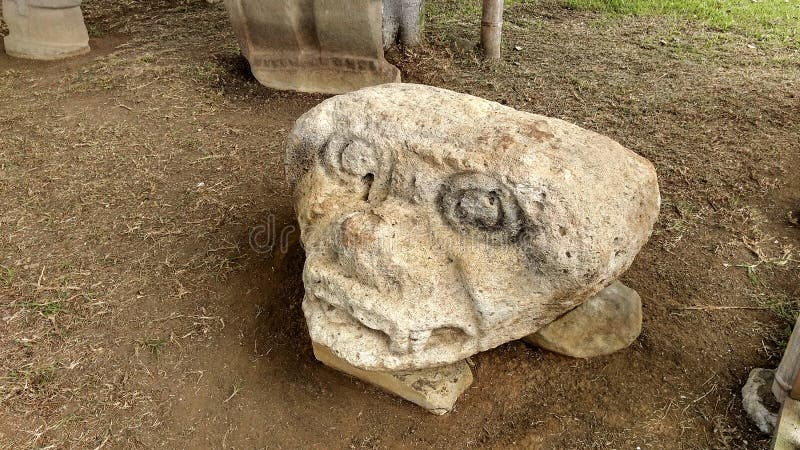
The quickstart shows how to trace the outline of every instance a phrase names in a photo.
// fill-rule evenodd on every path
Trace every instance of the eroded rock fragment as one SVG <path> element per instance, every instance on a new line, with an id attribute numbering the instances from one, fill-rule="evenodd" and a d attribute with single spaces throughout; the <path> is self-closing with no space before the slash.
<path id="1" fill-rule="evenodd" d="M 326 100 L 298 119 L 289 139 L 286 164 L 287 177 L 295 191 L 297 213 L 307 257 L 303 276 L 306 293 L 303 308 L 312 340 L 329 348 L 336 356 L 363 370 L 393 371 L 435 367 L 458 362 L 478 352 L 530 335 L 605 288 L 627 269 L 650 234 L 660 206 L 656 174 L 650 162 L 608 138 L 560 120 L 518 111 L 491 101 L 428 86 L 391 84 L 361 90 Z"/>
<path id="2" fill-rule="evenodd" d="M 770 389 L 774 380 L 775 371 L 770 369 L 759 368 L 755 368 L 750 371 L 746 384 L 741 389 L 743 407 L 748 416 L 761 432 L 767 434 L 772 434 L 775 428 L 777 421 L 777 412 L 780 406 L 774 398 Z"/>

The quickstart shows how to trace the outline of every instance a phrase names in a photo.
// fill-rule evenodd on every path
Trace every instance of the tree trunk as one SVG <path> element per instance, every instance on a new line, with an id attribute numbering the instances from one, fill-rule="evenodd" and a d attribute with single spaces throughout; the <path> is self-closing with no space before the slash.
<path id="1" fill-rule="evenodd" d="M 482 45 L 486 59 L 493 60 L 498 60 L 501 56 L 501 45 L 502 23 L 503 10 L 504 6 L 503 0 L 483 0 L 483 10 L 481 34 L 481 39 Z"/>
<path id="2" fill-rule="evenodd" d="M 422 20 L 422 8 L 425 0 L 383 0 L 383 24 L 384 48 L 388 48 L 394 44 L 398 43 L 409 46 L 419 45 L 420 39 L 420 27 Z"/>

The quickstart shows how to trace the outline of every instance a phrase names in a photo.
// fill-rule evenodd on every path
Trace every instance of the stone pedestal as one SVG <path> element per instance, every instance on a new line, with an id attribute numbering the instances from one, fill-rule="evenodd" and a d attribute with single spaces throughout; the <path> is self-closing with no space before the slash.
<path id="1" fill-rule="evenodd" d="M 458 397 L 472 384 L 473 378 L 471 370 L 465 361 L 437 368 L 407 371 L 387 372 L 367 371 L 354 366 L 337 356 L 328 348 L 320 344 L 313 343 L 314 354 L 317 359 L 328 366 L 379 387 L 391 393 L 418 405 L 435 414 L 442 415 L 452 410 Z"/>
<path id="2" fill-rule="evenodd" d="M 40 60 L 54 60 L 84 54 L 90 51 L 88 34 L 80 7 L 81 0 L 2 0 L 3 18 L 9 29 L 9 35 L 4 38 L 5 51 L 11 56 L 22 58 Z"/>
<path id="3" fill-rule="evenodd" d="M 399 70 L 385 61 L 383 54 L 381 0 L 224 0 L 242 52 L 249 62 L 252 72 L 262 85 L 275 89 L 334 94 L 352 91 L 368 86 L 400 81 Z"/>

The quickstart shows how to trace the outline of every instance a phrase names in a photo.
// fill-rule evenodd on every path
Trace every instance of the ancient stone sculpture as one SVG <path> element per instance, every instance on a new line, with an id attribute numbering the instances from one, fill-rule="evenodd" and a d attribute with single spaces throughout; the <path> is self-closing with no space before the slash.
<path id="1" fill-rule="evenodd" d="M 4 38 L 5 51 L 11 56 L 29 59 L 44 60 L 55 60 L 87 53 L 90 51 L 88 34 L 80 7 L 81 0 L 2 0 L 3 19 L 9 28 L 9 35 Z"/>
<path id="2" fill-rule="evenodd" d="M 342 93 L 368 86 L 401 80 L 399 70 L 387 62 L 383 55 L 381 25 L 381 0 L 226 0 L 225 4 L 242 52 L 249 62 L 254 76 L 264 85 L 276 89 L 323 93 Z"/>
<path id="3" fill-rule="evenodd" d="M 404 45 L 415 45 L 419 44 L 420 38 L 420 26 L 422 19 L 422 8 L 425 0 L 383 0 L 383 26 L 384 48 L 387 48 L 396 43 L 400 43 Z"/>
<path id="4" fill-rule="evenodd" d="M 288 181 L 295 188 L 297 215 L 307 256 L 303 276 L 306 292 L 303 308 L 312 340 L 355 368 L 371 371 L 407 371 L 455 364 L 474 354 L 535 333 L 604 289 L 626 270 L 652 231 L 660 201 L 655 171 L 648 161 L 608 138 L 560 120 L 521 112 L 486 100 L 433 87 L 405 84 L 388 84 L 328 99 L 298 119 L 289 140 L 286 165 Z"/>

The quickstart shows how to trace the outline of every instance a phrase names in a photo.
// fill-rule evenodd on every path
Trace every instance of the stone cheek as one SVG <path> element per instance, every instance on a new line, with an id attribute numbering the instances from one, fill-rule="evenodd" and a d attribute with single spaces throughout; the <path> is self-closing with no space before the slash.
<path id="1" fill-rule="evenodd" d="M 658 186 L 652 164 L 609 139 L 563 121 L 516 111 L 489 101 L 428 86 L 384 85 L 328 99 L 299 119 L 289 139 L 286 171 L 297 198 L 297 209 L 307 255 L 304 276 L 306 295 L 303 306 L 312 339 L 355 367 L 368 370 L 408 370 L 452 364 L 478 352 L 536 332 L 606 287 L 627 269 L 650 234 L 659 208 Z"/>

